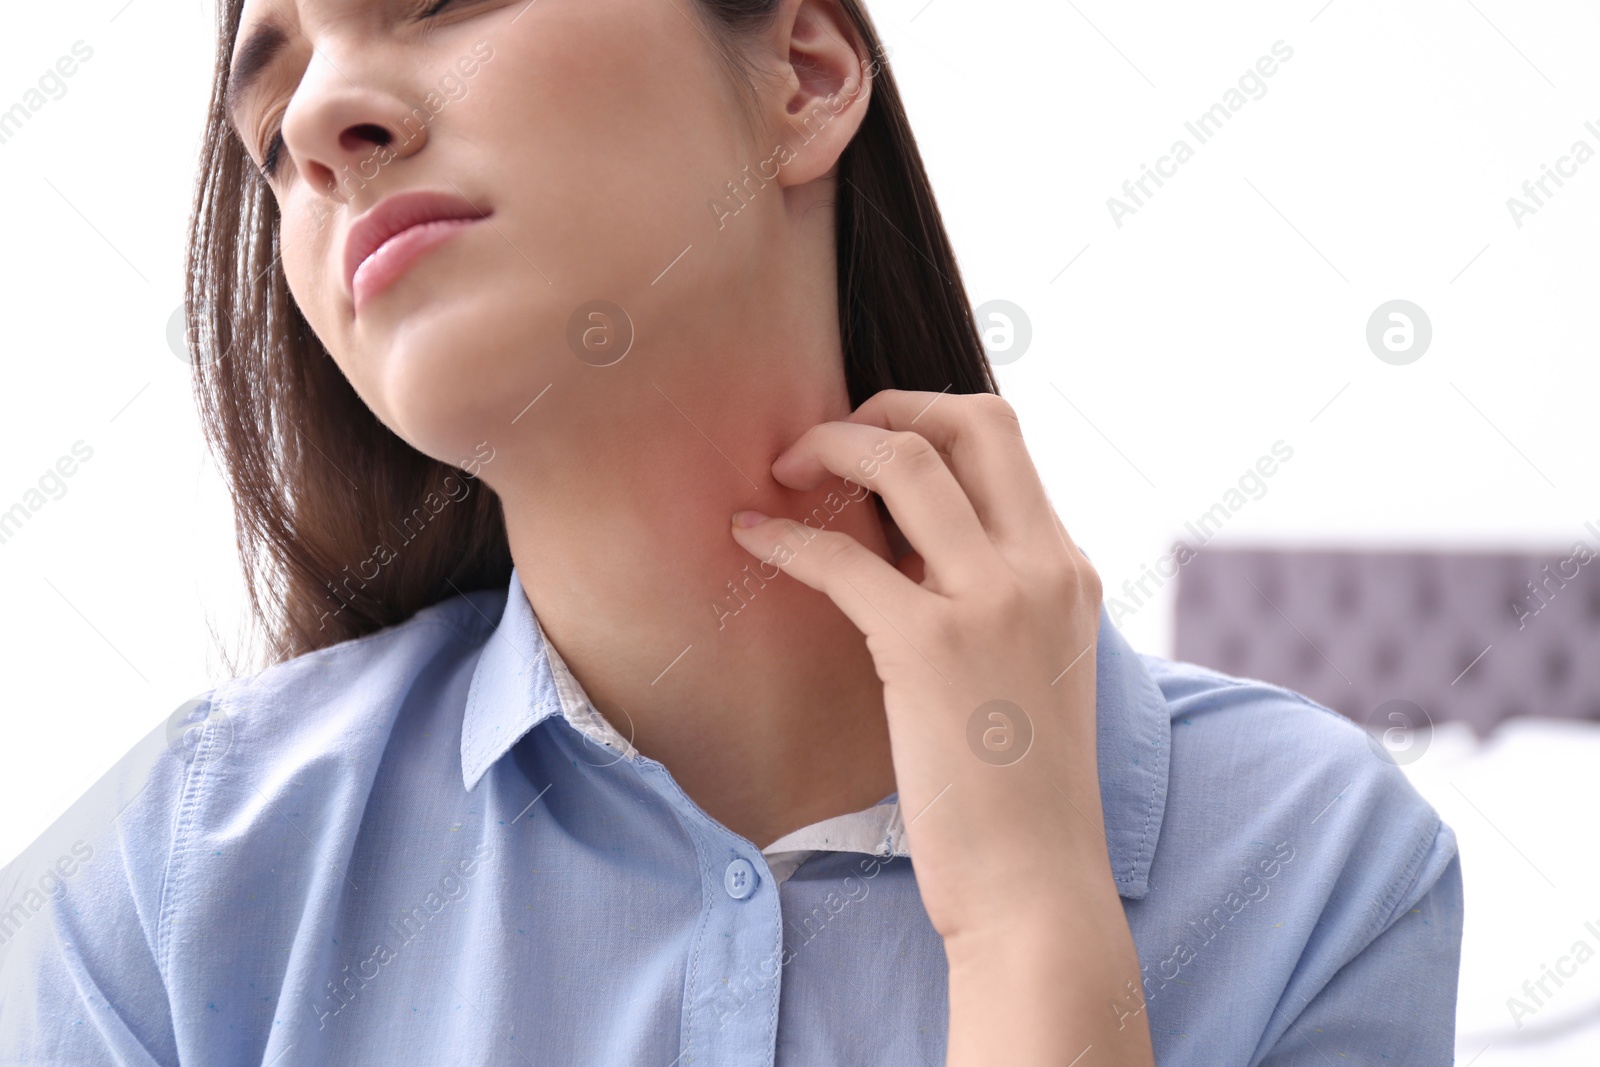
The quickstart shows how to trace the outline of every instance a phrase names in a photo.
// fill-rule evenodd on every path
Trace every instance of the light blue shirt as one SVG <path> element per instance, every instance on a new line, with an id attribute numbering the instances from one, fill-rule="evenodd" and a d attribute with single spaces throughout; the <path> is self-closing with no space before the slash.
<path id="1" fill-rule="evenodd" d="M 0 1064 L 53 1065 L 628 1065 L 929 1067 L 945 1061 L 948 965 L 922 907 L 895 798 L 759 846 L 706 816 L 662 764 L 638 752 L 596 712 L 544 636 L 515 572 L 506 591 L 478 590 L 426 608 L 404 623 L 223 684 L 160 724 L 0 876 Z M 1357 724 L 1282 688 L 1132 651 L 1102 608 L 1097 657 L 1098 762 L 1111 868 L 1144 969 L 1142 998 L 1161 1067 L 1450 1065 L 1463 904 L 1456 837 Z M 1142 1010 L 1133 991 L 1108 1013 Z"/>

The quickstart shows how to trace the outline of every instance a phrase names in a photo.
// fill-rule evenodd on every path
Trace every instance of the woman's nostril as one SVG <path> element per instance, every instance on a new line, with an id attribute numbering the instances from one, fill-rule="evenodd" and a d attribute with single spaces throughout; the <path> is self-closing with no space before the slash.
<path id="1" fill-rule="evenodd" d="M 362 123 L 349 128 L 341 134 L 341 142 L 346 149 L 355 149 L 367 144 L 386 145 L 393 139 L 390 131 L 379 125 L 368 123 Z"/>

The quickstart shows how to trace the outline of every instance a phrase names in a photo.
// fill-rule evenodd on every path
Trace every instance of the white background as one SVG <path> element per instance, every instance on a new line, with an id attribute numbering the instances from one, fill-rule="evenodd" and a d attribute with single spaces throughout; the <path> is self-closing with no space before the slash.
<path id="1" fill-rule="evenodd" d="M 1009 299 L 1031 318 L 1031 348 L 999 372 L 1061 514 L 1115 596 L 1282 438 L 1295 453 L 1223 530 L 1216 543 L 1506 547 L 1564 552 L 1600 514 L 1594 467 L 1596 229 L 1600 158 L 1588 163 L 1518 228 L 1505 203 L 1581 138 L 1600 150 L 1600 79 L 1594 60 L 1600 12 L 1571 0 L 1530 5 L 1499 0 L 1119 5 L 1100 0 L 871 0 L 975 303 Z M 186 699 L 226 678 L 213 630 L 234 648 L 243 611 L 227 498 L 200 439 L 186 366 L 167 346 L 168 321 L 181 300 L 181 257 L 212 62 L 212 6 L 171 0 L 96 0 L 90 3 L 12 5 L 0 44 L 0 109 L 12 106 L 79 39 L 95 54 L 0 152 L 5 357 L 0 406 L 0 511 L 13 505 L 79 439 L 94 455 L 0 552 L 4 739 L 0 755 L 0 859 L 16 855 L 143 735 Z M 1472 914 L 1464 968 L 1461 1063 L 1557 1062 L 1559 1042 L 1521 1045 L 1489 1034 L 1509 1023 L 1503 1001 L 1582 932 L 1577 912 L 1516 954 L 1492 955 L 1487 926 L 1545 903 L 1508 898 L 1504 915 Z M 1431 349 L 1406 367 L 1378 361 L 1364 342 L 1368 315 L 1396 297 L 1419 303 L 1433 322 Z M 1281 39 L 1294 53 L 1213 139 L 1201 144 L 1185 129 Z M 1460 804 L 1442 777 L 1428 796 L 1489 867 L 1518 831 Z M 1106 203 L 1181 136 L 1197 151 L 1119 228 Z M 1169 654 L 1171 583 L 1120 625 L 1136 649 Z M 1524 814 L 1558 845 L 1593 837 L 1555 796 Z M 1575 1019 L 1600 1005 L 1593 974 L 1587 995 L 1569 986 L 1562 1009 Z M 1469 998 L 1464 981 L 1475 974 L 1488 992 Z M 1578 770 L 1551 789 L 1582 785 Z"/>

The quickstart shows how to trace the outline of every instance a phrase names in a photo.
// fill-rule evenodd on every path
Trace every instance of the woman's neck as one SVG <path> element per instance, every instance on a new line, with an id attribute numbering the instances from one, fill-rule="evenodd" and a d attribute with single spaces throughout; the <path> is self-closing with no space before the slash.
<path id="1" fill-rule="evenodd" d="M 536 409 L 540 422 L 526 432 L 527 449 L 493 465 L 517 572 L 543 629 L 602 714 L 646 755 L 661 761 L 705 812 L 762 848 L 798 826 L 872 805 L 895 789 L 882 689 L 863 636 L 830 599 L 744 551 L 728 531 L 733 510 L 752 508 L 851 536 L 887 560 L 893 556 L 874 498 L 861 486 L 836 477 L 805 493 L 783 486 L 770 475 L 770 462 L 812 425 L 850 414 L 836 329 L 829 315 L 811 327 L 778 332 L 770 349 L 700 343 L 692 353 L 639 352 L 586 382 L 591 395 L 546 396 Z"/>

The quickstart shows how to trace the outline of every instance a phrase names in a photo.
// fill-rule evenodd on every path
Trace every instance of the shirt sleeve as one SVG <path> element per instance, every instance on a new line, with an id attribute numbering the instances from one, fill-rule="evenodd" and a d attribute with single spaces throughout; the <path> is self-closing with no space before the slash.
<path id="1" fill-rule="evenodd" d="M 163 914 L 166 880 L 180 831 L 183 803 L 203 778 L 207 758 L 223 740 L 227 722 L 213 713 L 211 693 L 190 701 L 146 735 L 16 859 L 0 871 L 0 1064 L 34 1067 L 179 1067 L 163 953 L 168 940 L 161 935 L 175 917 Z"/>
<path id="2" fill-rule="evenodd" d="M 1329 1063 L 1392 1063 L 1418 1067 L 1449 1067 L 1454 1061 L 1455 1018 L 1464 909 L 1461 866 L 1456 840 L 1448 825 L 1440 822 L 1431 844 L 1410 883 L 1379 932 L 1295 1013 L 1292 1002 L 1279 1005 L 1292 1018 L 1266 1054 L 1253 1062 L 1262 1067 L 1325 1067 Z"/>

